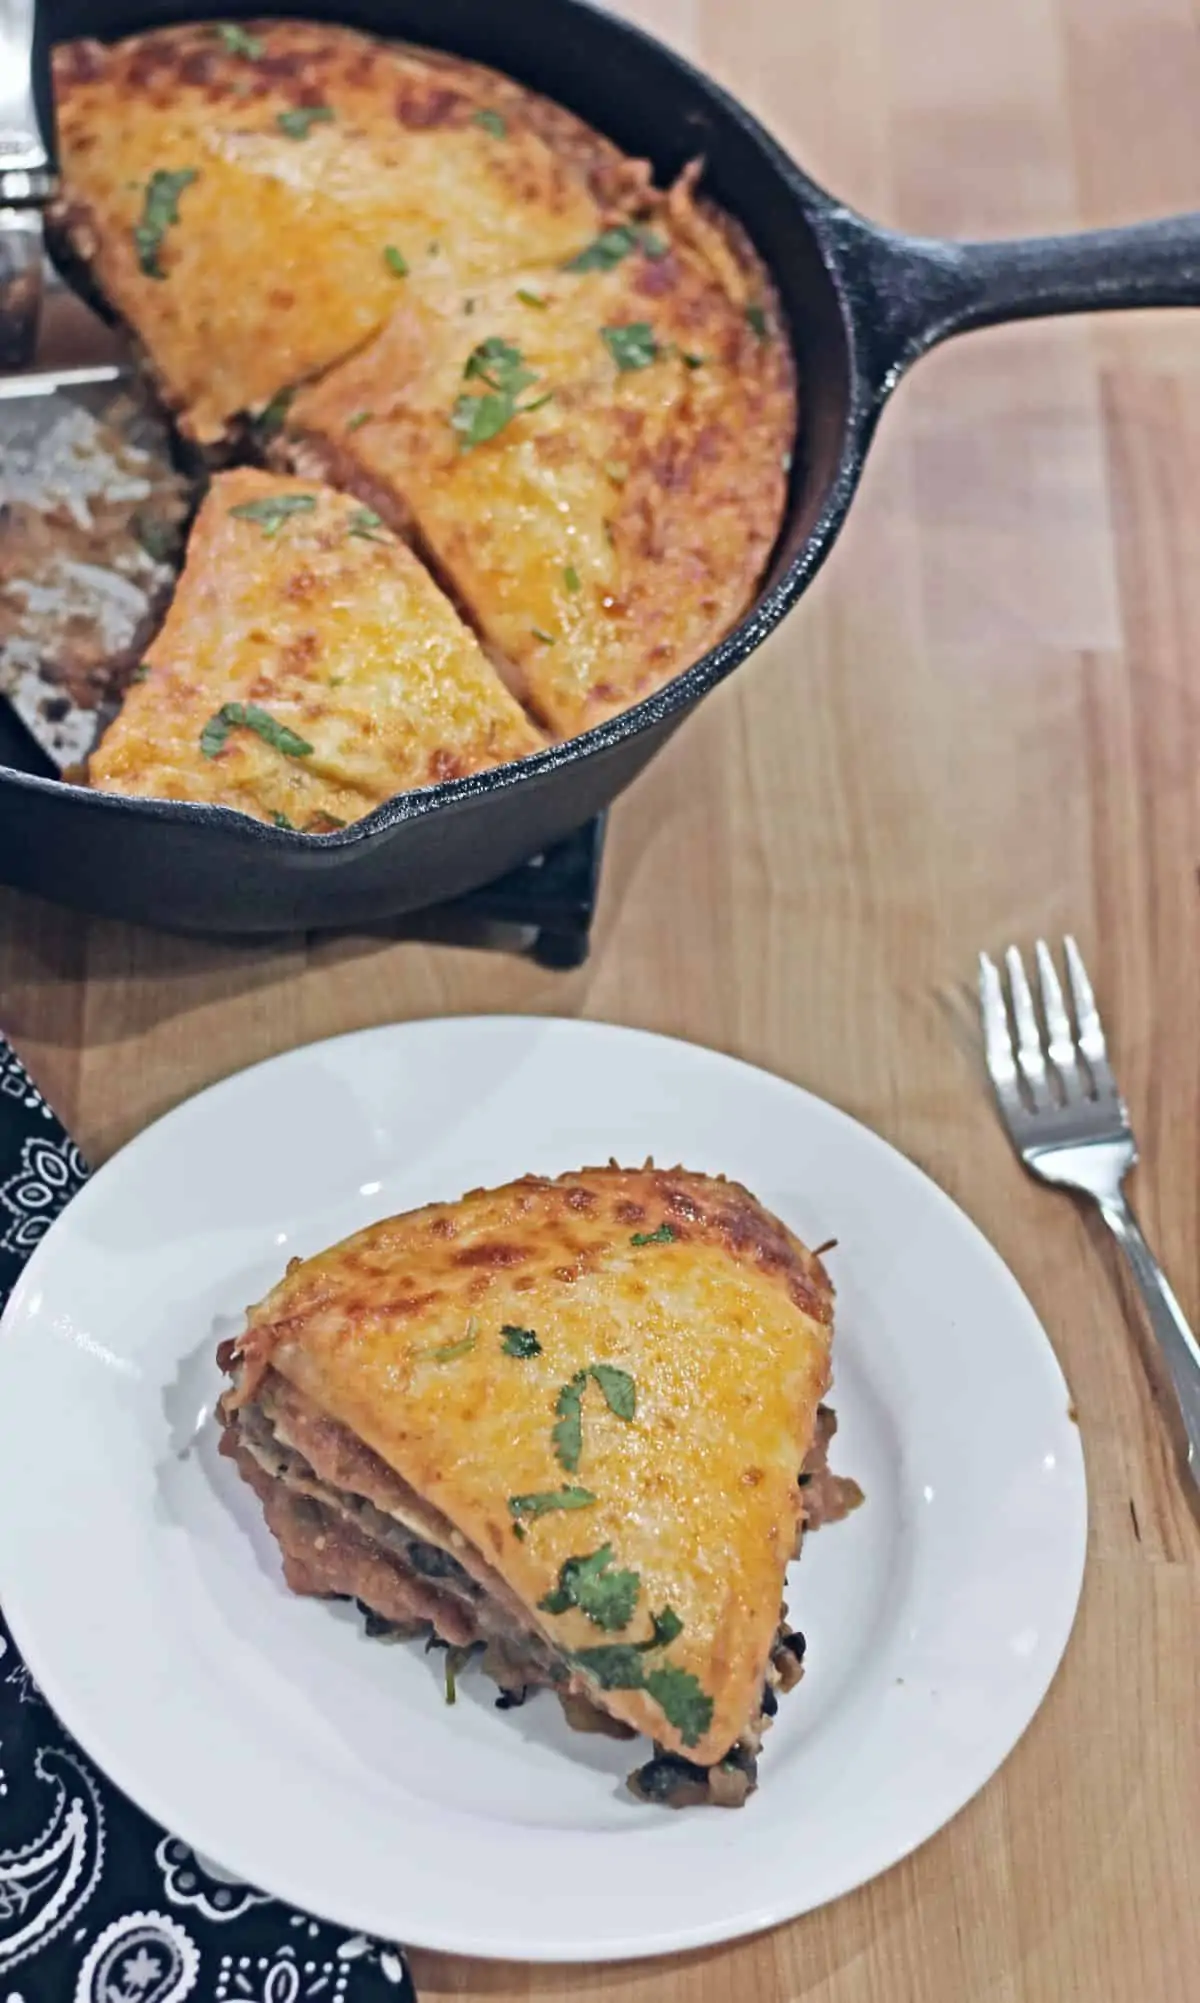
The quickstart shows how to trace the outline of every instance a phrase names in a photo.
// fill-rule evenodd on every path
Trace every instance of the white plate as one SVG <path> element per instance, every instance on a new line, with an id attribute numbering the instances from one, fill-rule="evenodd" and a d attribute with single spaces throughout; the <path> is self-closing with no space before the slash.
<path id="1" fill-rule="evenodd" d="M 767 1927 L 845 1892 L 897 1861 L 945 1823 L 993 1773 L 1037 1710 L 1065 1646 L 1081 1585 L 1087 1511 L 1081 1446 L 1056 1358 L 1018 1286 L 973 1226 L 921 1173 L 867 1130 L 789 1083 L 713 1052 L 637 1032 L 581 1022 L 489 1018 L 407 1023 L 304 1048 L 235 1076 L 165 1116 L 100 1171 L 51 1230 L 24 1273 L 0 1329 L 0 1595 L 19 1644 L 51 1704 L 99 1765 L 150 1814 L 231 1871 L 313 1912 L 385 1937 L 468 1954 L 589 1961 L 683 1949 Z M 375 1218 L 529 1171 L 558 1172 L 611 1156 L 729 1172 L 812 1243 L 837 1237 L 836 1465 L 864 1482 L 867 1506 L 809 1541 L 787 1597 L 809 1640 L 808 1672 L 767 1735 L 757 1794 L 742 1812 L 649 1810 L 622 1790 L 636 1747 L 572 1734 L 549 1699 L 501 1714 L 485 1678 L 465 1674 L 454 1710 L 443 1705 L 438 1657 L 368 1642 L 349 1608 L 290 1597 L 252 1496 L 214 1449 L 215 1346 L 294 1254 L 309 1254 Z"/>

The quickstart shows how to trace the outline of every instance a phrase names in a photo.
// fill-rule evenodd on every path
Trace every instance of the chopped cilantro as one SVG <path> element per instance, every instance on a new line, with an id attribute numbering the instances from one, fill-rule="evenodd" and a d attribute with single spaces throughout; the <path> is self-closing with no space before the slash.
<path id="1" fill-rule="evenodd" d="M 535 373 L 526 367 L 519 348 L 498 335 L 488 337 L 473 349 L 464 368 L 464 378 L 468 380 L 479 378 L 498 393 L 514 396 L 536 379 Z"/>
<path id="2" fill-rule="evenodd" d="M 571 564 L 563 569 L 563 579 L 567 590 L 572 593 L 578 593 L 581 589 L 581 581 L 577 570 Z"/>
<path id="3" fill-rule="evenodd" d="M 607 1544 L 591 1554 L 569 1557 L 560 1568 L 557 1587 L 539 1602 L 539 1608 L 553 1614 L 561 1614 L 574 1607 L 579 1609 L 596 1625 L 609 1632 L 617 1631 L 627 1626 L 634 1612 L 640 1590 L 640 1575 L 633 1571 L 611 1570 L 613 1554 L 611 1545 Z"/>
<path id="4" fill-rule="evenodd" d="M 505 428 L 516 413 L 514 403 L 510 397 L 488 392 L 481 395 L 460 395 L 454 404 L 450 421 L 458 436 L 461 449 L 468 450 L 487 442 Z"/>
<path id="5" fill-rule="evenodd" d="M 572 1660 L 604 1689 L 639 1689 L 645 1686 L 645 1673 L 641 1649 L 638 1644 L 618 1643 L 593 1646 L 575 1651 Z"/>
<path id="6" fill-rule="evenodd" d="M 571 271 L 610 270 L 640 246 L 648 257 L 657 260 L 668 254 L 669 244 L 655 231 L 645 226 L 618 224 L 607 228 L 562 268 Z"/>
<path id="7" fill-rule="evenodd" d="M 518 1521 L 512 1524 L 512 1531 L 515 1538 L 519 1541 L 525 1541 L 526 1535 L 526 1530 L 524 1525 Z"/>
<path id="8" fill-rule="evenodd" d="M 683 1630 L 683 1622 L 673 1608 L 668 1605 L 660 1613 L 652 1615 L 653 1636 L 651 1645 L 665 1647 L 675 1640 Z"/>
<path id="9" fill-rule="evenodd" d="M 576 1472 L 582 1450 L 582 1400 L 589 1376 L 596 1382 L 610 1409 L 615 1415 L 627 1421 L 634 1419 L 636 1407 L 636 1392 L 633 1378 L 624 1370 L 608 1364 L 593 1364 L 579 1370 L 560 1388 L 555 1407 L 557 1422 L 552 1429 L 551 1436 L 557 1458 L 568 1472 Z"/>
<path id="10" fill-rule="evenodd" d="M 347 533 L 351 536 L 384 543 L 389 540 L 387 534 L 380 535 L 376 532 L 385 526 L 379 514 L 367 507 L 360 507 L 351 514 L 348 523 Z"/>
<path id="11" fill-rule="evenodd" d="M 636 1411 L 636 1391 L 633 1377 L 623 1369 L 607 1364 L 591 1364 L 590 1375 L 598 1386 L 610 1410 L 621 1419 L 632 1422 Z"/>
<path id="12" fill-rule="evenodd" d="M 452 1646 L 447 1649 L 444 1670 L 444 1681 L 445 1701 L 449 1706 L 456 1703 L 457 1676 L 467 1664 L 472 1656 L 484 1646 L 480 1641 L 463 1646 Z"/>
<path id="13" fill-rule="evenodd" d="M 409 267 L 407 261 L 398 247 L 392 244 L 387 244 L 383 251 L 383 260 L 394 276 L 403 277 L 408 275 Z"/>
<path id="14" fill-rule="evenodd" d="M 219 23 L 214 25 L 214 31 L 222 43 L 227 53 L 254 61 L 264 54 L 264 45 L 261 39 L 250 34 L 237 23 Z"/>
<path id="15" fill-rule="evenodd" d="M 167 275 L 159 263 L 159 253 L 167 229 L 180 221 L 178 205 L 180 194 L 198 178 L 198 169 L 186 167 L 174 171 L 156 170 L 151 176 L 145 188 L 142 218 L 133 233 L 140 269 L 146 275 L 162 281 Z"/>
<path id="16" fill-rule="evenodd" d="M 640 1232 L 632 1234 L 630 1241 L 631 1245 L 638 1247 L 661 1242 L 673 1242 L 677 1234 L 669 1222 L 665 1222 L 652 1232 Z"/>
<path id="17" fill-rule="evenodd" d="M 232 516 L 260 523 L 266 536 L 272 537 L 278 533 L 285 521 L 295 514 L 313 511 L 316 507 L 316 496 L 309 494 L 291 494 L 285 493 L 265 496 L 233 506 L 229 511 Z"/>
<path id="18" fill-rule="evenodd" d="M 556 644 L 556 636 L 549 633 L 542 629 L 535 626 L 530 629 L 533 636 L 543 643 L 549 645 Z"/>
<path id="19" fill-rule="evenodd" d="M 760 340 L 767 340 L 770 330 L 766 314 L 762 306 L 756 303 L 751 303 L 745 307 L 745 317 L 752 330 Z"/>
<path id="20" fill-rule="evenodd" d="M 326 105 L 292 107 L 277 114 L 276 122 L 279 128 L 285 135 L 294 140 L 303 140 L 307 138 L 313 124 L 333 121 L 335 114 L 332 108 Z"/>
<path id="21" fill-rule="evenodd" d="M 647 1674 L 645 1680 L 646 1691 L 660 1707 L 687 1747 L 695 1746 L 711 1726 L 714 1702 L 703 1690 L 697 1679 L 691 1672 L 665 1662 Z"/>
<path id="22" fill-rule="evenodd" d="M 478 1338 L 477 1328 L 469 1323 L 467 1332 L 462 1338 L 452 1343 L 436 1346 L 422 1354 L 422 1358 L 439 1364 L 453 1361 L 469 1353 L 475 1348 Z"/>
<path id="23" fill-rule="evenodd" d="M 469 449 L 494 437 L 516 416 L 537 407 L 543 398 L 525 406 L 517 405 L 517 395 L 537 379 L 536 373 L 527 367 L 518 348 L 497 335 L 488 337 L 473 349 L 464 369 L 464 380 L 481 380 L 486 386 L 485 392 L 476 395 L 465 393 L 458 396 L 449 421 L 459 437 L 461 449 Z"/>
<path id="24" fill-rule="evenodd" d="M 148 679 L 150 672 L 149 663 L 141 662 L 133 669 L 130 679 L 132 683 L 141 683 Z"/>
<path id="25" fill-rule="evenodd" d="M 548 302 L 546 298 L 526 288 L 517 288 L 516 296 L 520 301 L 528 306 L 542 310 L 546 309 Z"/>
<path id="26" fill-rule="evenodd" d="M 507 126 L 504 117 L 494 110 L 486 107 L 478 110 L 472 115 L 472 122 L 482 128 L 495 138 L 502 139 L 507 136 Z"/>
<path id="27" fill-rule="evenodd" d="M 506 1324 L 501 1327 L 501 1346 L 505 1354 L 522 1359 L 526 1359 L 541 1353 L 542 1346 L 535 1332 L 516 1325 Z"/>
<path id="28" fill-rule="evenodd" d="M 276 827 L 286 831 L 297 831 L 294 824 L 286 814 L 279 810 L 272 810 L 272 821 Z"/>
<path id="29" fill-rule="evenodd" d="M 705 357 L 698 353 L 680 350 L 680 356 L 686 367 L 691 370 L 698 370 L 705 365 Z"/>
<path id="30" fill-rule="evenodd" d="M 577 1510 L 594 1504 L 598 1498 L 590 1491 L 578 1486 L 563 1485 L 556 1491 L 537 1492 L 509 1497 L 508 1502 L 509 1513 L 515 1518 L 526 1516 L 537 1517 L 557 1510 Z"/>
<path id="31" fill-rule="evenodd" d="M 582 1397 L 587 1377 L 586 1371 L 580 1370 L 560 1389 L 555 1407 L 557 1423 L 552 1429 L 551 1436 L 556 1456 L 563 1468 L 572 1474 L 578 1467 L 582 1446 Z"/>
<path id="32" fill-rule="evenodd" d="M 295 395 L 295 389 L 291 386 L 286 386 L 277 392 L 263 408 L 254 421 L 257 429 L 262 436 L 273 436 L 282 429 L 286 416 Z"/>
<path id="33" fill-rule="evenodd" d="M 554 392 L 550 390 L 542 394 L 521 407 L 521 414 L 529 414 L 539 409 L 552 400 Z"/>
<path id="34" fill-rule="evenodd" d="M 282 754 L 293 757 L 309 756 L 313 750 L 313 746 L 257 705 L 229 702 L 222 706 L 204 726 L 199 738 L 200 750 L 205 757 L 213 758 L 224 748 L 231 729 L 241 727 L 249 729 Z"/>
<path id="35" fill-rule="evenodd" d="M 346 423 L 346 431 L 351 432 L 356 431 L 368 422 L 374 414 L 370 409 L 362 409 L 351 414 Z"/>
<path id="36" fill-rule="evenodd" d="M 626 324 L 605 326 L 601 330 L 601 335 L 620 373 L 639 370 L 650 365 L 658 358 L 660 351 L 649 322 L 634 322 Z"/>
<path id="37" fill-rule="evenodd" d="M 698 1743 L 712 1723 L 713 1703 L 692 1672 L 666 1662 L 646 1671 L 643 1660 L 644 1653 L 660 1644 L 658 1633 L 650 1642 L 639 1644 L 624 1643 L 600 1645 L 576 1651 L 571 1659 L 604 1689 L 644 1689 L 658 1705 L 688 1747 Z M 669 1608 L 656 1621 L 656 1630 L 670 1612 Z M 673 1627 L 670 1638 L 675 1639 L 682 1626 Z"/>

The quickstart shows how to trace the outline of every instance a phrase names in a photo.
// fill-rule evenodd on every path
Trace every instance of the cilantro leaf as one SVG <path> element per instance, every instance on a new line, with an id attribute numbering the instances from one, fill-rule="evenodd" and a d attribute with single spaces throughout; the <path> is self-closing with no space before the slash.
<path id="1" fill-rule="evenodd" d="M 459 437 L 461 449 L 470 449 L 488 441 L 506 427 L 516 413 L 512 398 L 491 392 L 480 395 L 461 394 L 453 406 L 450 422 Z"/>
<path id="2" fill-rule="evenodd" d="M 683 1632 L 683 1622 L 673 1608 L 668 1605 L 658 1613 L 652 1615 L 652 1640 L 643 1647 L 667 1646 Z"/>
<path id="3" fill-rule="evenodd" d="M 264 53 L 264 45 L 261 39 L 250 34 L 237 23 L 216 23 L 213 30 L 222 43 L 226 52 L 235 56 L 241 56 L 251 61 L 257 60 Z"/>
<path id="4" fill-rule="evenodd" d="M 611 269 L 636 248 L 637 238 L 632 227 L 625 224 L 617 224 L 603 231 L 579 253 L 565 264 L 564 269 L 576 272 Z"/>
<path id="5" fill-rule="evenodd" d="M 408 276 L 409 266 L 401 251 L 394 244 L 387 244 L 383 251 L 383 259 L 389 270 L 397 277 Z"/>
<path id="6" fill-rule="evenodd" d="M 173 171 L 155 170 L 145 188 L 142 218 L 133 233 L 140 269 L 146 275 L 161 280 L 168 276 L 159 263 L 159 253 L 166 230 L 180 221 L 178 202 L 183 191 L 198 179 L 198 169 L 188 167 Z"/>
<path id="7" fill-rule="evenodd" d="M 564 568 L 563 577 L 566 589 L 573 594 L 578 593 L 581 589 L 581 581 L 577 570 L 573 565 L 569 565 Z"/>
<path id="8" fill-rule="evenodd" d="M 505 138 L 507 134 L 507 125 L 503 116 L 494 110 L 486 107 L 478 110 L 472 115 L 472 122 L 485 130 L 492 136 L 499 139 Z"/>
<path id="9" fill-rule="evenodd" d="M 583 1612 L 593 1623 L 610 1632 L 627 1626 L 634 1612 L 640 1590 L 640 1575 L 634 1571 L 610 1570 L 613 1554 L 611 1545 L 606 1544 L 593 1554 L 569 1557 L 560 1568 L 558 1586 L 538 1603 L 542 1610 L 561 1615 L 573 1606 Z"/>
<path id="10" fill-rule="evenodd" d="M 287 756 L 302 757 L 312 754 L 313 746 L 257 705 L 238 702 L 227 702 L 204 725 L 199 738 L 200 750 L 205 757 L 213 758 L 223 749 L 232 728 L 245 727 L 254 732 L 274 749 Z"/>
<path id="11" fill-rule="evenodd" d="M 691 1672 L 670 1664 L 663 1664 L 648 1673 L 645 1678 L 646 1691 L 660 1707 L 669 1721 L 679 1733 L 685 1746 L 695 1746 L 711 1726 L 714 1702 L 703 1690 L 697 1679 Z"/>
<path id="12" fill-rule="evenodd" d="M 426 1352 L 426 1359 L 440 1364 L 456 1360 L 474 1349 L 478 1340 L 477 1330 L 469 1327 L 465 1336 L 459 1340 L 449 1344 L 437 1346 Z"/>
<path id="13" fill-rule="evenodd" d="M 590 1368 L 590 1375 L 599 1388 L 610 1410 L 621 1419 L 632 1422 L 636 1411 L 636 1390 L 633 1377 L 623 1369 L 607 1364 L 592 1364 Z"/>
<path id="14" fill-rule="evenodd" d="M 756 303 L 751 303 L 745 307 L 744 311 L 746 320 L 756 335 L 761 340 L 765 340 L 769 337 L 770 329 L 766 314 L 762 306 Z"/>
<path id="15" fill-rule="evenodd" d="M 288 410 L 296 392 L 294 387 L 286 386 L 277 392 L 263 408 L 253 422 L 261 436 L 273 436 L 282 429 Z"/>
<path id="16" fill-rule="evenodd" d="M 582 1448 L 582 1397 L 587 1375 L 586 1371 L 580 1370 L 560 1389 L 555 1407 L 558 1422 L 552 1429 L 551 1436 L 556 1456 L 566 1472 L 577 1471 Z"/>
<path id="17" fill-rule="evenodd" d="M 601 335 L 620 373 L 639 370 L 650 365 L 659 357 L 660 351 L 649 322 L 634 322 L 626 324 L 605 326 L 601 330 Z"/>
<path id="18" fill-rule="evenodd" d="M 132 683 L 141 683 L 148 679 L 151 671 L 148 663 L 142 662 L 135 666 L 130 677 Z"/>
<path id="19" fill-rule="evenodd" d="M 510 1513 L 515 1519 L 525 1516 L 537 1517 L 557 1510 L 574 1510 L 593 1505 L 598 1500 L 592 1492 L 582 1487 L 563 1485 L 559 1490 L 529 1493 L 510 1497 L 507 1502 Z"/>
<path id="20" fill-rule="evenodd" d="M 488 337 L 474 348 L 464 368 L 464 379 L 480 378 L 491 388 L 503 394 L 514 396 L 536 379 L 536 374 L 526 367 L 519 348 L 497 335 Z"/>
<path id="21" fill-rule="evenodd" d="M 345 429 L 349 432 L 356 431 L 371 419 L 373 412 L 368 409 L 362 409 L 355 412 L 347 419 Z"/>
<path id="22" fill-rule="evenodd" d="M 375 532 L 384 527 L 382 519 L 376 512 L 366 507 L 361 507 L 353 511 L 348 522 L 347 533 L 351 536 L 378 542 L 386 543 L 389 539 L 386 533 L 382 535 Z"/>
<path id="23" fill-rule="evenodd" d="M 277 114 L 276 122 L 279 128 L 285 135 L 294 140 L 303 140 L 307 138 L 313 123 L 333 122 L 335 115 L 333 109 L 326 105 L 292 107 Z"/>
<path id="24" fill-rule="evenodd" d="M 652 1232 L 640 1232 L 632 1234 L 630 1240 L 631 1245 L 638 1247 L 661 1242 L 674 1242 L 676 1235 L 675 1230 L 669 1222 L 665 1222 Z"/>
<path id="25" fill-rule="evenodd" d="M 297 831 L 294 824 L 286 814 L 279 810 L 273 810 L 271 818 L 276 827 L 287 831 Z"/>
<path id="26" fill-rule="evenodd" d="M 643 225 L 618 224 L 607 228 L 564 266 L 565 270 L 576 272 L 611 269 L 639 247 L 651 259 L 658 260 L 666 256 L 670 247 L 667 241 L 653 229 Z"/>
<path id="27" fill-rule="evenodd" d="M 544 644 L 548 645 L 552 645 L 556 644 L 556 636 L 547 632 L 543 629 L 535 626 L 530 629 L 533 636 Z"/>
<path id="28" fill-rule="evenodd" d="M 501 1346 L 505 1354 L 522 1359 L 527 1359 L 542 1352 L 542 1346 L 535 1332 L 516 1325 L 506 1324 L 501 1327 Z"/>
<path id="29" fill-rule="evenodd" d="M 572 1660 L 604 1689 L 637 1689 L 645 1687 L 646 1681 L 641 1649 L 635 1644 L 617 1643 L 585 1648 L 574 1652 Z"/>
<path id="30" fill-rule="evenodd" d="M 528 306 L 542 310 L 547 308 L 548 302 L 545 297 L 527 288 L 519 287 L 516 292 L 517 299 Z"/>
<path id="31" fill-rule="evenodd" d="M 269 495 L 235 505 L 229 511 L 232 516 L 260 523 L 266 536 L 271 537 L 277 534 L 287 519 L 296 514 L 315 510 L 317 504 L 315 495 L 285 493 Z"/>
<path id="32" fill-rule="evenodd" d="M 464 368 L 464 380 L 482 380 L 488 386 L 481 395 L 460 394 L 453 408 L 450 421 L 463 449 L 469 449 L 494 437 L 516 416 L 538 407 L 545 397 L 520 407 L 515 400 L 521 391 L 537 380 L 536 372 L 526 366 L 519 349 L 499 335 L 488 337 L 473 349 Z"/>

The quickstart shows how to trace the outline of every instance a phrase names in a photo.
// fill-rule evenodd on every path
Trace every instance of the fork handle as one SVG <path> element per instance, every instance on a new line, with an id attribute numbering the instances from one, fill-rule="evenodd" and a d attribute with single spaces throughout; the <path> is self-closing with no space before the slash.
<path id="1" fill-rule="evenodd" d="M 1200 1348 L 1167 1279 L 1145 1239 L 1136 1218 L 1123 1196 L 1097 1200 L 1100 1212 L 1126 1256 L 1172 1381 L 1188 1445 L 1187 1460 L 1193 1479 L 1200 1483 Z"/>

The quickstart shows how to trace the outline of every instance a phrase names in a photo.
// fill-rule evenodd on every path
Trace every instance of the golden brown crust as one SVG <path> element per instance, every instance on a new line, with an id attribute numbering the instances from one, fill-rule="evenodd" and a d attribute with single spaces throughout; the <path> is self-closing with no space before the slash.
<path id="1" fill-rule="evenodd" d="M 216 476 L 192 530 L 185 569 L 164 625 L 145 655 L 146 677 L 128 689 L 123 707 L 90 760 L 89 783 L 102 791 L 218 803 L 304 831 L 323 832 L 357 819 L 397 793 L 482 770 L 538 749 L 542 741 L 490 667 L 475 640 L 410 551 L 384 528 L 370 525 L 352 499 L 329 488 L 247 468 Z M 311 748 L 294 756 L 245 726 L 234 726 L 213 756 L 204 752 L 204 727 L 227 703 L 255 705 Z M 278 522 L 234 512 L 278 505 L 297 508 Z"/>
<path id="2" fill-rule="evenodd" d="M 459 1530 L 500 1574 L 553 1645 L 571 1655 L 599 1644 L 646 1639 L 652 1613 L 671 1606 L 683 1628 L 656 1662 L 689 1674 L 712 1701 L 711 1723 L 698 1737 L 675 1727 L 646 1688 L 596 1690 L 585 1675 L 578 1681 L 615 1716 L 702 1763 L 720 1758 L 756 1715 L 802 1505 L 797 1480 L 829 1373 L 833 1294 L 821 1264 L 739 1185 L 687 1172 L 609 1168 L 547 1180 L 534 1177 L 380 1223 L 292 1270 L 256 1309 L 236 1347 L 240 1381 L 226 1408 L 251 1399 L 270 1366 L 357 1436 Z M 539 1609 L 567 1561 L 608 1545 L 616 1567 L 637 1573 L 636 1610 L 621 1633 L 604 1631 L 579 1608 Z M 581 1387 L 582 1439 L 576 1466 L 566 1466 L 553 1434 L 563 1385 Z M 587 1372 L 598 1363 L 629 1374 L 637 1395 L 632 1419 L 612 1409 Z M 508 1499 L 554 1493 L 566 1484 L 595 1498 L 580 1508 L 514 1515 Z M 533 1355 L 511 1356 L 501 1338 L 506 1326 L 534 1331 L 539 1346 Z"/>
<path id="3" fill-rule="evenodd" d="M 63 193 L 52 220 L 145 347 L 164 395 L 190 433 L 204 443 L 220 440 L 232 417 L 322 369 L 376 331 L 395 302 L 398 280 L 383 258 L 388 243 L 401 250 L 414 280 L 439 263 L 467 281 L 541 257 L 566 258 L 592 235 L 613 203 L 633 194 L 639 170 L 571 114 L 481 66 L 316 22 L 260 21 L 241 24 L 262 50 L 253 60 L 224 45 L 218 25 L 201 23 L 152 31 L 109 46 L 90 41 L 62 45 L 53 56 Z M 162 238 L 160 280 L 141 270 L 133 236 L 151 175 L 184 168 L 197 174 L 179 198 L 179 221 Z M 280 129 L 279 116 L 308 108 L 332 112 L 298 139 Z M 503 138 L 478 121 L 481 112 L 503 122 Z"/>
<path id="4" fill-rule="evenodd" d="M 480 633 L 516 694 L 553 735 L 571 736 L 642 699 L 696 660 L 730 628 L 752 598 L 782 521 L 797 408 L 790 351 L 766 275 L 734 225 L 696 207 L 684 191 L 653 223 L 653 254 L 638 246 L 609 270 L 532 269 L 465 290 L 450 283 L 407 295 L 377 339 L 298 396 L 278 448 L 293 466 L 316 469 L 365 496 L 417 545 Z M 514 417 L 494 437 L 465 449 L 451 421 L 458 400 L 481 387 L 470 358 L 488 340 L 506 342 L 533 374 Z M 603 330 L 645 328 L 654 344 L 650 365 L 619 368 Z"/>

